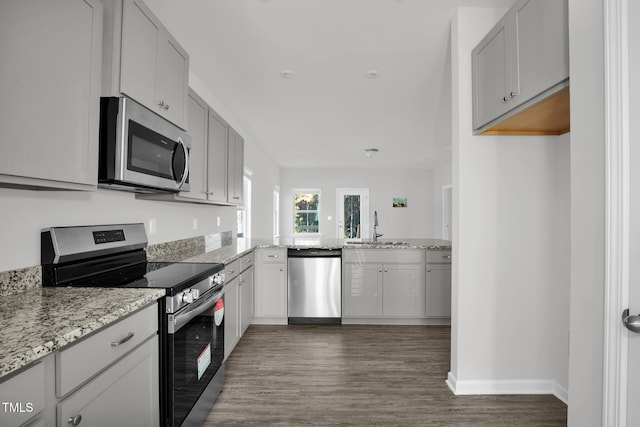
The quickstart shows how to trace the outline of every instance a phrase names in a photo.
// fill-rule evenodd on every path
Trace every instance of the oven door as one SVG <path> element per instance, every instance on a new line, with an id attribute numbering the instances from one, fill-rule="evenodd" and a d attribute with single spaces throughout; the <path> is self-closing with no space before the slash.
<path id="1" fill-rule="evenodd" d="M 223 362 L 224 352 L 224 290 L 208 292 L 176 314 L 168 316 L 167 332 L 168 361 L 167 384 L 168 388 L 167 411 L 167 418 L 172 421 L 171 426 L 176 427 L 181 426 L 191 411 L 200 411 L 205 410 L 208 414 L 209 408 L 195 408 L 196 404 Z M 204 398 L 200 401 L 212 401 Z"/>

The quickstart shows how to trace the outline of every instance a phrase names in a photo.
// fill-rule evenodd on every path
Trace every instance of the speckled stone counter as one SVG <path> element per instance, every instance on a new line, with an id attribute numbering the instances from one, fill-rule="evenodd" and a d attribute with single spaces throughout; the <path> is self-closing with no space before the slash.
<path id="1" fill-rule="evenodd" d="M 164 295 L 164 290 L 150 289 L 94 288 L 89 289 L 81 288 L 48 288 L 36 287 L 23 292 L 3 296 L 0 308 L 0 378 L 48 354 L 53 352 L 98 329 L 111 323 L 128 314 L 156 301 Z"/>
<path id="2" fill-rule="evenodd" d="M 198 248 L 195 253 L 191 251 L 177 250 L 173 252 L 169 249 L 173 246 L 169 245 L 161 250 L 153 248 L 148 252 L 151 260 L 163 262 L 221 263 L 227 264 L 256 248 L 320 248 L 343 249 L 425 249 L 430 250 L 451 249 L 451 241 L 439 239 L 413 239 L 381 240 L 377 242 L 349 242 L 339 239 L 301 238 L 271 239 L 253 239 L 249 241 L 238 241 L 233 239 L 233 243 L 207 251 L 206 245 L 201 245 L 194 241 L 201 238 L 193 238 L 194 242 L 190 242 L 186 239 L 174 247 L 179 248 L 185 247 Z"/>

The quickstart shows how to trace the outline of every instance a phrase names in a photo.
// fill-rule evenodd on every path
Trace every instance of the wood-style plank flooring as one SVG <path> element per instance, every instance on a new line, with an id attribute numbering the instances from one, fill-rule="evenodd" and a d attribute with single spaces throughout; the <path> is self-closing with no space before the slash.
<path id="1" fill-rule="evenodd" d="M 450 362 L 450 326 L 367 326 L 352 325 L 332 326 L 265 326 L 251 325 L 227 361 L 225 387 L 205 422 L 204 427 L 232 426 L 449 426 L 565 426 L 567 418 L 566 405 L 551 395 L 454 396 L 445 384 Z"/>

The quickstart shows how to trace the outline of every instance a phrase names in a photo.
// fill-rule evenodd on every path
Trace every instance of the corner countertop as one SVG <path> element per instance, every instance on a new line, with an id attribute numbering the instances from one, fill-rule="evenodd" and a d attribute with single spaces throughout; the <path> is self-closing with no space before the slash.
<path id="1" fill-rule="evenodd" d="M 444 250 L 451 250 L 451 241 L 439 239 L 404 239 L 382 240 L 378 242 L 353 242 L 340 239 L 324 239 L 303 237 L 297 238 L 263 239 L 252 239 L 248 241 L 239 241 L 234 238 L 232 244 L 210 250 L 206 250 L 202 253 L 191 256 L 184 256 L 178 252 L 161 254 L 153 261 L 173 262 L 216 263 L 228 264 L 257 248 L 320 248 L 343 249 L 374 249 L 378 250 L 391 249 L 411 249 Z"/>
<path id="2" fill-rule="evenodd" d="M 152 289 L 90 288 L 90 292 L 84 288 L 36 287 L 23 292 L 3 296 L 0 308 L 0 380 L 6 375 L 75 341 L 82 337 L 115 321 L 124 316 L 152 303 L 164 296 L 164 290 Z"/>

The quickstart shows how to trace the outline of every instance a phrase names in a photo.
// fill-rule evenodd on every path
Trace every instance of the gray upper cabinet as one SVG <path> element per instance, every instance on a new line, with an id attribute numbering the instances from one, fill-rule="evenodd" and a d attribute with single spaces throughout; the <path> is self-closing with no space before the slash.
<path id="1" fill-rule="evenodd" d="M 569 130 L 568 90 L 569 80 L 568 17 L 567 0 L 519 0 L 485 37 L 472 52 L 473 86 L 473 128 L 476 133 L 559 134 Z"/>
<path id="2" fill-rule="evenodd" d="M 103 23 L 103 6 L 99 0 L 62 0 L 53 2 L 45 0 L 33 0 L 29 2 L 10 0 L 0 2 L 0 55 L 2 62 L 0 70 L 0 126 L 3 136 L 0 164 L 0 186 L 19 186 L 29 188 L 94 189 L 97 184 L 98 137 Z"/>
<path id="3" fill-rule="evenodd" d="M 226 203 L 227 201 L 228 188 L 227 181 L 227 158 L 229 125 L 216 113 L 211 108 L 209 111 L 209 127 L 208 131 L 209 141 L 208 164 L 209 164 L 208 183 L 209 199 L 215 202 Z"/>
<path id="4" fill-rule="evenodd" d="M 233 204 L 241 204 L 243 200 L 244 140 L 237 132 L 200 97 L 193 90 L 189 89 L 188 102 L 188 125 L 190 136 L 192 137 L 190 182 L 191 188 L 189 192 L 182 192 L 178 195 L 172 194 L 162 194 L 136 195 L 140 198 L 228 205 Z"/>
<path id="5" fill-rule="evenodd" d="M 105 21 L 104 56 L 105 75 L 102 94 L 109 96 L 127 95 L 182 128 L 187 130 L 188 100 L 188 74 L 189 58 L 186 52 L 169 33 L 158 19 L 141 0 L 105 0 L 106 17 Z"/>
<path id="6" fill-rule="evenodd" d="M 202 200 L 207 200 L 207 172 L 208 166 L 207 161 L 208 143 L 207 145 L 208 133 L 208 105 L 196 94 L 190 89 L 188 100 L 188 122 L 189 134 L 191 137 L 191 149 L 190 154 L 191 166 L 189 176 L 190 188 L 190 192 L 181 192 L 180 196 Z"/>
<path id="7" fill-rule="evenodd" d="M 227 179 L 228 187 L 228 202 L 234 204 L 243 204 L 243 189 L 244 167 L 244 139 L 234 130 L 230 126 L 229 130 L 228 147 Z"/>
<path id="8" fill-rule="evenodd" d="M 504 17 L 491 31 L 473 52 L 474 96 L 474 128 L 478 128 L 506 112 L 508 108 L 506 94 L 510 86 L 510 71 L 507 61 L 508 49 L 507 45 L 508 41 L 507 30 L 505 23 L 508 17 Z"/>

